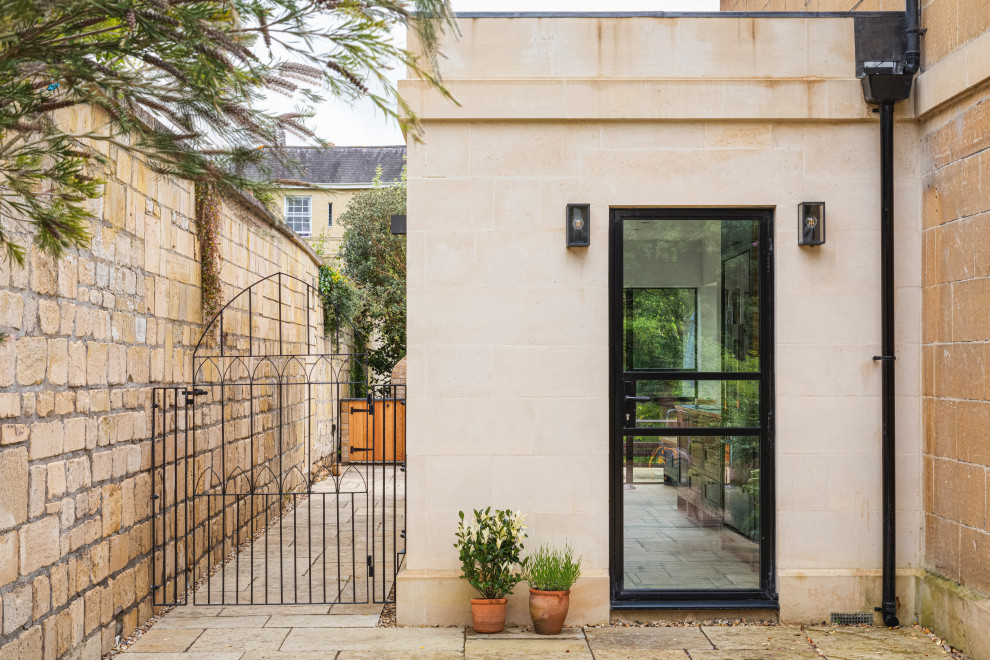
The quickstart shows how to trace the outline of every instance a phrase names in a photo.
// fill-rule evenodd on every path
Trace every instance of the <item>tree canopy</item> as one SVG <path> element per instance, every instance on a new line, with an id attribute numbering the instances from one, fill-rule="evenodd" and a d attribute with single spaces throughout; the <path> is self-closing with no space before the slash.
<path id="1" fill-rule="evenodd" d="M 373 381 L 386 381 L 393 367 L 406 353 L 406 236 L 391 234 L 390 223 L 391 215 L 406 213 L 406 179 L 404 170 L 400 181 L 392 182 L 381 182 L 380 167 L 372 188 L 357 193 L 339 219 L 345 230 L 338 256 L 343 261 L 345 273 L 360 289 L 360 304 L 354 320 L 357 327 L 370 341 L 363 349 L 367 351 L 369 365 L 373 372 Z M 362 338 L 357 336 L 356 341 L 360 343 Z"/>
<path id="2" fill-rule="evenodd" d="M 88 243 L 89 200 L 102 196 L 101 171 L 109 145 L 144 160 L 153 171 L 226 188 L 237 187 L 264 197 L 274 183 L 240 175 L 249 162 L 263 167 L 261 146 L 277 153 L 289 133 L 320 144 L 320 138 L 305 123 L 311 115 L 306 105 L 330 95 L 346 99 L 369 98 L 385 113 L 415 124 L 415 117 L 386 76 L 395 61 L 443 89 L 436 72 L 436 44 L 440 32 L 453 24 L 448 0 L 0 0 L 0 217 L 12 221 L 0 227 L 0 250 L 17 263 L 24 258 L 23 233 L 51 255 Z M 421 60 L 392 42 L 392 30 L 401 23 L 409 23 L 425 55 Z M 277 115 L 259 108 L 259 100 L 273 90 L 300 102 L 296 111 Z M 89 105 L 102 109 L 88 124 L 72 126 L 57 115 L 69 108 Z"/>

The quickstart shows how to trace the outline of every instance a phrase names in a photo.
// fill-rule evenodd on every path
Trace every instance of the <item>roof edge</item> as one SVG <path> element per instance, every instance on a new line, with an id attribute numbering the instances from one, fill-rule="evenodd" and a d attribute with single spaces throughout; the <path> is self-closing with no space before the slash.
<path id="1" fill-rule="evenodd" d="M 835 18 L 876 17 L 904 15 L 904 11 L 876 11 L 828 12 L 754 12 L 750 11 L 734 12 L 730 11 L 720 12 L 666 12 L 662 11 L 646 12 L 642 11 L 618 12 L 561 12 L 535 11 L 533 12 L 455 12 L 453 17 L 466 19 L 485 18 L 648 18 Z"/>

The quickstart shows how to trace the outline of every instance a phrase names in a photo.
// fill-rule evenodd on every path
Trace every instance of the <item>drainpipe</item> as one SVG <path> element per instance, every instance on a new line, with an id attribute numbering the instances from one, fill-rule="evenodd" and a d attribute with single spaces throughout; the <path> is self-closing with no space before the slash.
<path id="1" fill-rule="evenodd" d="M 881 354 L 873 358 L 881 362 L 882 376 L 881 408 L 882 468 L 882 602 L 876 609 L 881 615 L 884 626 L 898 627 L 895 572 L 896 568 L 895 431 L 895 355 L 894 328 L 895 315 L 894 250 L 894 104 L 909 97 L 914 77 L 920 66 L 920 37 L 918 0 L 906 0 L 906 9 L 902 31 L 888 31 L 887 24 L 864 25 L 858 33 L 872 37 L 874 48 L 879 41 L 881 49 L 902 50 L 878 61 L 859 61 L 857 73 L 862 80 L 864 96 L 868 103 L 877 104 L 880 117 L 881 172 Z M 857 51 L 861 47 L 857 38 Z"/>
<path id="2" fill-rule="evenodd" d="M 894 102 L 886 99 L 880 105 L 881 171 L 881 355 L 873 358 L 881 361 L 882 375 L 882 492 L 883 534 L 882 563 L 882 603 L 879 610 L 886 627 L 897 627 L 899 622 L 896 616 L 895 549 L 896 532 L 895 527 L 895 397 L 894 294 L 894 164 L 893 160 Z"/>

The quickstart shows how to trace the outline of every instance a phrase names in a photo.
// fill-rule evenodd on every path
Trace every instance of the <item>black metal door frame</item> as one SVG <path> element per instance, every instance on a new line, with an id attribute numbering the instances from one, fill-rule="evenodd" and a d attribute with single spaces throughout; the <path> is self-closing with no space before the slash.
<path id="1" fill-rule="evenodd" d="M 777 609 L 775 529 L 776 525 L 775 495 L 774 340 L 773 209 L 709 208 L 611 208 L 609 227 L 610 442 L 609 463 L 610 519 L 610 583 L 611 605 L 612 609 Z M 623 455 L 626 375 L 623 363 L 623 247 L 622 222 L 627 219 L 684 220 L 758 220 L 761 251 L 759 260 L 760 342 L 760 430 L 760 587 L 756 589 L 712 590 L 631 590 L 624 587 Z M 682 377 L 693 380 L 739 380 L 739 374 L 710 372 L 705 373 L 656 370 L 636 375 L 678 379 Z M 754 429 L 694 428 L 689 430 L 679 429 L 677 435 L 713 436 L 754 435 Z M 650 435 L 639 428 L 636 435 Z"/>

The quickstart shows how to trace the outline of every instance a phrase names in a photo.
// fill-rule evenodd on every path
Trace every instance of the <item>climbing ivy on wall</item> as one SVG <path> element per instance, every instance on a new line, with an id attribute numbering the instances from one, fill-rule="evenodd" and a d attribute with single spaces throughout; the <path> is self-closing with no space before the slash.
<path id="1" fill-rule="evenodd" d="M 217 186 L 211 183 L 198 183 L 196 187 L 196 224 L 201 253 L 201 264 L 202 300 L 204 324 L 212 320 L 223 305 L 223 299 L 221 279 L 222 258 L 221 249 L 221 230 L 223 199 Z"/>

